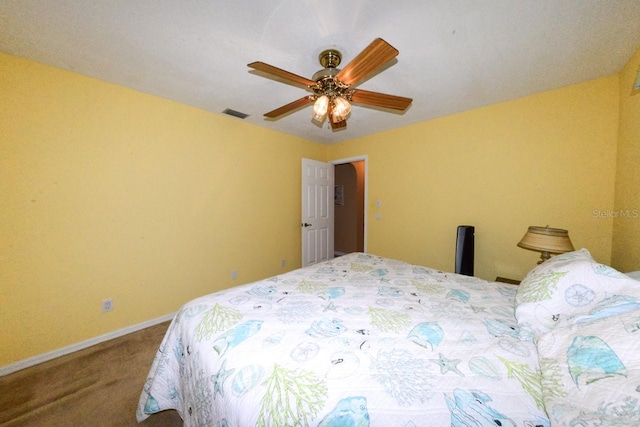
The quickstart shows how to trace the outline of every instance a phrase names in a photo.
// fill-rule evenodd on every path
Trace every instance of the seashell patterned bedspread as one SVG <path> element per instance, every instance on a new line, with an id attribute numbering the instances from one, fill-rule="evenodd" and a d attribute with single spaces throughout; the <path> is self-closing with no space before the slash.
<path id="1" fill-rule="evenodd" d="M 301 269 L 199 298 L 184 305 L 176 315 L 158 351 L 140 397 L 137 415 L 139 421 L 165 409 L 176 409 L 187 426 L 501 426 L 549 426 L 542 402 L 537 352 L 533 342 L 520 341 L 514 313 L 515 286 L 449 273 L 368 254 L 354 253 Z"/>

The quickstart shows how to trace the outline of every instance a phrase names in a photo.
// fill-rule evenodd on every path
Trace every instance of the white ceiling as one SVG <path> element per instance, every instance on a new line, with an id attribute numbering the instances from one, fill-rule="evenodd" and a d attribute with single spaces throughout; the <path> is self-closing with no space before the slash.
<path id="1" fill-rule="evenodd" d="M 640 46 L 640 0 L 320 0 L 226 0 L 1 0 L 0 5 L 0 50 L 218 113 L 227 108 L 250 114 L 245 121 L 322 143 L 333 143 L 617 73 Z M 352 110 L 347 129 L 335 132 L 312 123 L 309 106 L 275 121 L 265 120 L 263 114 L 306 95 L 302 88 L 259 76 L 246 65 L 258 60 L 308 78 L 321 68 L 317 57 L 322 50 L 332 47 L 343 52 L 343 67 L 375 38 L 380 36 L 400 51 L 397 60 L 358 86 L 363 89 L 413 98 L 413 103 L 403 115 L 357 106 Z"/>

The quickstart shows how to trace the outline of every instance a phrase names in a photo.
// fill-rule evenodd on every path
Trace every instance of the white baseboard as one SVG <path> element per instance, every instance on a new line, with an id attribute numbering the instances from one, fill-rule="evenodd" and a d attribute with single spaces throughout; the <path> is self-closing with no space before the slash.
<path id="1" fill-rule="evenodd" d="M 62 348 L 46 353 L 42 354 L 7 365 L 0 367 L 0 377 L 4 376 L 35 365 L 90 347 L 99 343 L 107 341 L 116 338 L 150 327 L 173 319 L 176 313 L 172 313 L 164 316 L 134 325 L 102 335 Z"/>

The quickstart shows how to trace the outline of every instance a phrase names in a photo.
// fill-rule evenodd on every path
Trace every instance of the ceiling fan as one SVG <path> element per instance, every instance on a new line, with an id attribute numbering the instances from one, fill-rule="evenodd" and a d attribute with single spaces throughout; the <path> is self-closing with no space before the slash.
<path id="1" fill-rule="evenodd" d="M 350 102 L 402 111 L 406 109 L 411 103 L 413 99 L 353 88 L 355 85 L 379 67 L 396 57 L 400 52 L 381 38 L 377 38 L 341 70 L 337 68 L 341 61 L 342 57 L 341 53 L 334 49 L 325 50 L 319 56 L 320 64 L 324 67 L 313 75 L 311 80 L 262 62 L 254 62 L 247 65 L 252 68 L 290 82 L 303 85 L 314 94 L 303 97 L 263 115 L 268 118 L 276 119 L 292 111 L 313 103 L 312 119 L 322 126 L 326 117 L 334 131 L 346 128 L 346 120 L 351 110 Z"/>

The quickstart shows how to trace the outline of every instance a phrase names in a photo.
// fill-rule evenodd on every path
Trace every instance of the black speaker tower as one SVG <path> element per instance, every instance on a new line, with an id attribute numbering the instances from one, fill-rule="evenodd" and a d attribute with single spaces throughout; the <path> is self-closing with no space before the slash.
<path id="1" fill-rule="evenodd" d="M 474 226 L 464 225 L 460 225 L 457 230 L 456 250 L 455 267 L 455 273 L 470 276 L 474 276 Z"/>

